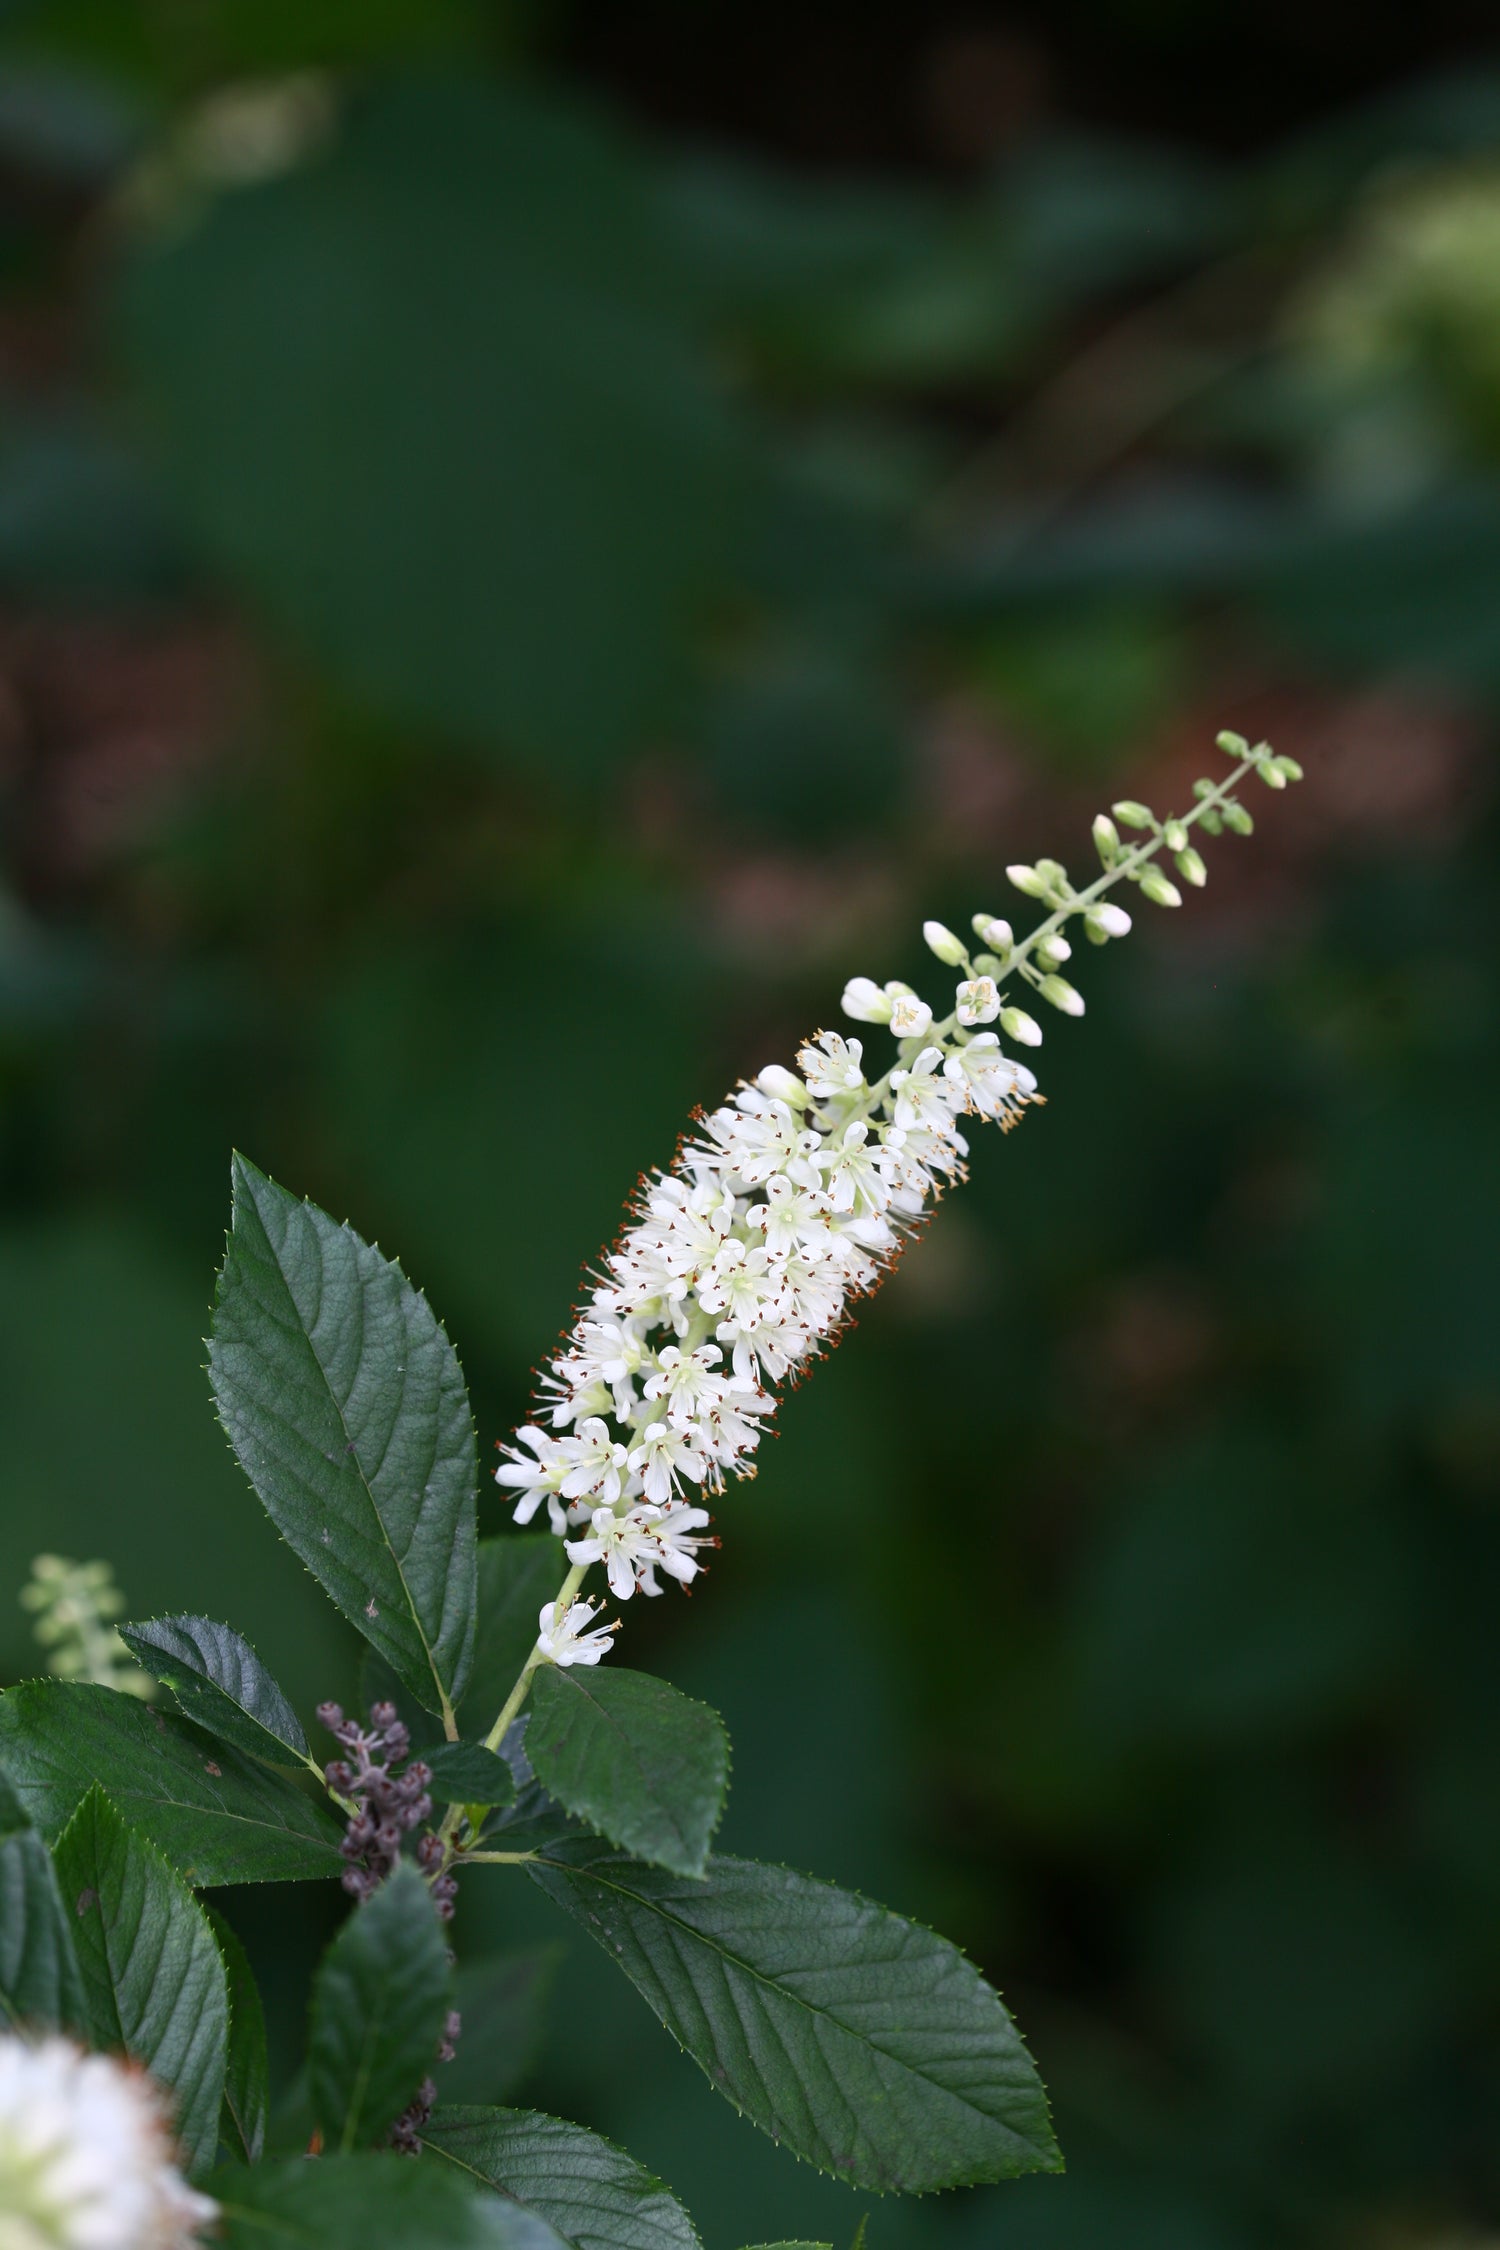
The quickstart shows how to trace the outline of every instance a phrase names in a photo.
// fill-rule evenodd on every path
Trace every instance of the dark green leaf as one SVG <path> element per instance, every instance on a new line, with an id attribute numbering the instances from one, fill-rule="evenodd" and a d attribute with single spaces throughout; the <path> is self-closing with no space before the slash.
<path id="1" fill-rule="evenodd" d="M 513 1772 L 501 1757 L 479 1744 L 452 1742 L 425 1748 L 421 1754 L 433 1774 L 433 1795 L 440 1801 L 490 1807 L 508 1805 L 515 1800 L 516 1788 Z"/>
<path id="2" fill-rule="evenodd" d="M 832 2250 L 832 2246 L 826 2243 L 790 2242 L 782 2242 L 768 2245 L 753 2246 L 753 2250 Z M 859 2250 L 859 2242 L 857 2237 L 855 2250 Z"/>
<path id="3" fill-rule="evenodd" d="M 710 1707 L 649 1676 L 612 1667 L 587 1673 L 547 1665 L 536 1674 L 525 1750 L 540 1781 L 563 1806 L 635 1856 L 690 1876 L 702 1874 L 726 1794 L 729 1756 L 724 1723 Z"/>
<path id="4" fill-rule="evenodd" d="M 264 2010 L 247 1955 L 237 1936 L 223 1916 L 210 1906 L 204 1908 L 225 1965 L 230 2001 L 230 2038 L 220 2126 L 221 2140 L 234 2156 L 248 2163 L 258 2162 L 264 2154 L 269 2104 L 269 2070 Z"/>
<path id="5" fill-rule="evenodd" d="M 511 1532 L 479 1542 L 477 1562 L 478 1589 L 476 1646 L 462 1709 L 465 1732 L 477 1737 L 486 1735 L 537 1641 L 539 1610 L 555 1596 L 565 1570 L 558 1541 L 548 1533 Z"/>
<path id="6" fill-rule="evenodd" d="M 764 2130 L 816 2165 L 852 2184 L 882 2191 L 918 2192 L 1061 2167 L 1043 2088 L 999 1996 L 953 1946 L 921 1927 L 855 1895 L 785 1869 L 724 1857 L 711 1862 L 707 1880 L 697 1884 L 582 1844 L 555 1847 L 528 1872 L 602 1944 L 720 2091 Z"/>
<path id="7" fill-rule="evenodd" d="M 492 2103 L 502 2102 L 523 2079 L 534 2059 L 541 2033 L 545 2000 L 563 1947 L 545 1946 L 461 1965 L 455 1979 L 455 2003 L 464 2025 L 454 2060 L 437 2074 L 445 2103 Z"/>
<path id="8" fill-rule="evenodd" d="M 223 2210 L 221 2239 L 227 2250 L 570 2250 L 544 2221 L 494 2198 L 472 2194 L 458 2175 L 393 2153 L 281 2160 L 217 2177 L 212 2184 Z"/>
<path id="9" fill-rule="evenodd" d="M 221 197 L 136 260 L 126 299 L 128 347 L 162 454 L 211 552 L 345 676 L 398 715 L 585 771 L 631 747 L 668 716 L 687 684 L 737 516 L 738 444 L 677 299 L 640 166 L 590 119 L 563 114 L 533 86 L 470 83 L 397 85 L 348 108 L 333 149 L 281 179 Z"/>
<path id="10" fill-rule="evenodd" d="M 94 2046 L 124 2049 L 174 2095 L 175 2127 L 194 2174 L 211 2166 L 217 2153 L 229 2034 L 229 2003 L 225 1968 L 206 1918 L 188 1889 L 148 1838 L 129 1826 L 99 1787 L 87 1794 L 55 1848 L 59 1886 L 72 1908 Z"/>
<path id="11" fill-rule="evenodd" d="M 120 1635 L 147 1672 L 167 1687 L 187 1716 L 235 1747 L 284 1770 L 302 1770 L 308 1757 L 307 1739 L 293 1709 L 248 1642 L 231 1628 L 202 1617 L 178 1616 L 124 1624 Z"/>
<path id="12" fill-rule="evenodd" d="M 72 1936 L 50 1856 L 4 1776 L 0 1774 L 0 2024 L 83 2029 L 87 2008 Z"/>
<path id="13" fill-rule="evenodd" d="M 340 1874 L 340 1825 L 325 1806 L 183 1719 L 161 1713 L 118 1691 L 83 1683 L 34 1679 L 0 1694 L 0 1760 L 30 1817 L 45 1836 L 54 1840 L 97 1780 L 129 1821 L 144 1830 L 190 1883 L 202 1886 Z"/>
<path id="14" fill-rule="evenodd" d="M 233 1222 L 214 1315 L 209 1365 L 220 1414 L 237 1456 L 280 1532 L 338 1605 L 427 1708 L 447 1713 L 464 1684 L 474 1637 L 476 1440 L 458 1358 L 424 1298 L 378 1250 L 310 1204 L 296 1200 L 237 1155 L 233 1165 Z"/>
<path id="15" fill-rule="evenodd" d="M 347 2152 L 376 2142 L 411 2099 L 434 2066 L 452 1993 L 447 1946 L 427 1884 L 412 1863 L 403 1861 L 374 1895 L 351 1915 L 324 1955 L 314 1982 L 309 2043 L 310 2080 L 315 2115 L 331 2144 Z"/>
<path id="16" fill-rule="evenodd" d="M 424 2144 L 472 2176 L 543 2217 L 580 2250 L 699 2250 L 699 2238 L 684 2208 L 660 2181 L 611 2143 L 581 2127 L 532 2110 L 440 2108 L 423 2131 Z"/>

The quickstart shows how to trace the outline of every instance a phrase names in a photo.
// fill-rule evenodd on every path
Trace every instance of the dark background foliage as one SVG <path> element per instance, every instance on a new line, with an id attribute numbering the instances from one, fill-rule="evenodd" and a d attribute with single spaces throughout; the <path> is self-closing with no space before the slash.
<path id="1" fill-rule="evenodd" d="M 870 2250 L 1433 2250 L 1500 2231 L 1500 1457 L 1496 728 L 1500 688 L 1500 76 L 1478 7 L 1079 5 L 693 8 L 462 0 L 48 0 L 0 18 L 0 1589 L 0 1669 L 36 1666 L 16 1591 L 37 1548 L 110 1557 L 138 1615 L 184 1605 L 233 1619 L 300 1700 L 354 1691 L 351 1640 L 259 1515 L 211 1419 L 200 1349 L 234 1146 L 400 1254 L 460 1343 L 488 1449 L 524 1412 L 528 1376 L 638 1168 L 667 1154 L 687 1112 L 827 1019 L 845 974 L 918 974 L 920 916 L 1004 907 L 1007 860 L 1085 850 L 1087 816 L 1114 794 L 1182 801 L 1219 725 L 1270 736 L 1309 777 L 1215 854 L 1208 894 L 1086 964 L 1089 1021 L 1048 1029 L 1045 1114 L 976 1146 L 975 1176 L 721 1509 L 725 1550 L 702 1594 L 630 1615 L 637 1657 L 723 1707 L 736 1745 L 728 1843 L 856 1884 L 958 1936 L 1012 1999 L 1056 2098 L 1069 2176 L 874 2214 Z M 472 1876 L 460 1926 L 468 1950 L 557 1946 L 548 2006 L 492 2074 L 623 2139 L 684 2194 L 710 2243 L 852 2229 L 860 2206 L 755 2138 L 521 1883 Z M 227 1901 L 270 1983 L 283 2048 L 333 1900 L 275 1889 Z"/>

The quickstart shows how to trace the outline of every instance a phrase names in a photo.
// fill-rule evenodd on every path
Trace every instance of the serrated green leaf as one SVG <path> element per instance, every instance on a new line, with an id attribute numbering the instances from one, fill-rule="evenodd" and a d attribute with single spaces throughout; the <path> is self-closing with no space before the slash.
<path id="1" fill-rule="evenodd" d="M 540 2042 L 546 1998 L 564 1947 L 547 1945 L 461 1964 L 455 1976 L 455 2005 L 462 2018 L 463 2030 L 454 2059 L 437 2073 L 443 2098 L 449 2104 L 502 2103 L 527 2074 Z"/>
<path id="2" fill-rule="evenodd" d="M 4 1775 L 0 1773 L 0 2024 L 82 2029 L 87 2021 L 83 1986 L 71 1932 L 50 1855 Z"/>
<path id="3" fill-rule="evenodd" d="M 825 2243 L 791 2242 L 782 2242 L 774 2244 L 752 2246 L 752 2250 L 832 2250 L 832 2245 Z M 860 2238 L 856 2238 L 854 2250 L 860 2250 Z"/>
<path id="4" fill-rule="evenodd" d="M 75 1937 L 84 1984 L 93 2046 L 122 2047 L 171 2092 L 176 2126 L 191 2174 L 202 2174 L 216 2158 L 229 2038 L 229 2002 L 225 1966 L 206 1918 L 189 1890 L 149 1839 L 130 1826 L 98 1786 L 90 1790 L 59 1840 L 55 1855 L 59 1886 L 75 1915 Z"/>
<path id="5" fill-rule="evenodd" d="M 624 1850 L 683 1875 L 702 1875 L 727 1790 L 729 1755 L 724 1725 L 712 1708 L 649 1676 L 614 1667 L 587 1672 L 545 1665 L 536 1675 L 525 1750 L 538 1778 L 556 1800 Z"/>
<path id="6" fill-rule="evenodd" d="M 428 1886 L 412 1863 L 403 1861 L 368 1901 L 355 1910 L 326 1951 L 314 1980 L 309 2045 L 310 2081 L 314 2112 L 330 2143 L 346 2152 L 375 2143 L 407 2105 L 434 2066 L 453 1992 L 448 1951 Z"/>
<path id="7" fill-rule="evenodd" d="M 584 1844 L 553 1847 L 527 1872 L 602 1945 L 719 2090 L 766 2132 L 818 2167 L 856 2186 L 910 2193 L 1061 2167 L 1041 2083 L 1001 1999 L 953 1946 L 925 1929 L 857 1896 L 791 1871 L 731 1858 L 713 1859 L 706 1881 L 695 1883 Z"/>
<path id="8" fill-rule="evenodd" d="M 375 1248 L 314 1206 L 294 1198 L 238 1155 L 233 1163 L 233 1219 L 213 1320 L 210 1372 L 220 1415 L 237 1457 L 278 1530 L 337 1604 L 427 1708 L 448 1715 L 463 1688 L 472 1652 L 475 1612 L 475 1435 L 461 1370 L 448 1338 L 421 1293 Z"/>
<path id="9" fill-rule="evenodd" d="M 660 2180 L 609 2141 L 576 2125 L 535 2111 L 448 2107 L 437 2110 L 422 2134 L 424 2144 L 472 2177 L 510 2197 L 554 2226 L 576 2250 L 700 2250 L 698 2235 L 685 2209 Z"/>
<path id="10" fill-rule="evenodd" d="M 167 1687 L 184 1713 L 222 1740 L 282 1770 L 304 1770 L 309 1756 L 307 1738 L 289 1702 L 248 1641 L 228 1626 L 202 1617 L 184 1615 L 128 1623 L 119 1627 L 120 1635 L 145 1670 Z"/>
<path id="11" fill-rule="evenodd" d="M 465 1732 L 478 1738 L 487 1734 L 536 1643 L 540 1609 L 555 1597 L 566 1568 L 558 1541 L 549 1534 L 514 1531 L 480 1541 L 477 1553 L 477 1630 L 474 1657 L 460 1712 Z"/>
<path id="12" fill-rule="evenodd" d="M 19 1799 L 43 1836 L 54 1841 L 97 1780 L 129 1821 L 147 1834 L 188 1881 L 199 1886 L 337 1875 L 343 1868 L 338 1849 L 342 1828 L 325 1806 L 184 1719 L 150 1709 L 134 1697 L 85 1683 L 35 1679 L 0 1694 L 0 1759 Z"/>
<path id="13" fill-rule="evenodd" d="M 269 2107 L 269 2069 L 264 2010 L 247 1955 L 235 1932 L 216 1908 L 205 1906 L 205 1912 L 225 1965 L 230 2004 L 230 2037 L 220 2125 L 220 2139 L 234 2157 L 248 2163 L 258 2162 L 264 2153 Z"/>
<path id="14" fill-rule="evenodd" d="M 437 1801 L 491 1807 L 510 1805 L 516 1798 L 516 1784 L 510 1767 L 498 1755 L 481 1744 L 454 1742 L 428 1747 L 420 1753 L 433 1775 L 432 1792 Z"/>
<path id="15" fill-rule="evenodd" d="M 223 2210 L 217 2240 L 229 2250 L 525 2250 L 570 2250 L 545 2222 L 491 2196 L 476 2196 L 457 2175 L 391 2153 L 286 2159 L 217 2175 L 211 2184 Z"/>

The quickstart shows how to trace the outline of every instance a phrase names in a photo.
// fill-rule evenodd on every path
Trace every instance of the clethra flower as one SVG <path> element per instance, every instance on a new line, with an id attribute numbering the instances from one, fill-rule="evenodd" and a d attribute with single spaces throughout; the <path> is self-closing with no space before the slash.
<path id="1" fill-rule="evenodd" d="M 578 1598 L 565 1606 L 559 1617 L 554 1601 L 544 1605 L 539 1614 L 539 1631 L 537 1647 L 543 1659 L 562 1667 L 578 1664 L 595 1665 L 608 1653 L 618 1621 L 602 1629 L 590 1630 L 603 1607 Z"/>
<path id="2" fill-rule="evenodd" d="M 0 2244 L 7 2250 L 189 2250 L 219 2211 L 214 2201 L 190 2188 L 177 2168 L 164 2095 L 141 2069 L 113 2058 L 85 2053 L 68 2039 L 53 2036 L 35 2042 L 5 2033 L 0 2036 Z"/>

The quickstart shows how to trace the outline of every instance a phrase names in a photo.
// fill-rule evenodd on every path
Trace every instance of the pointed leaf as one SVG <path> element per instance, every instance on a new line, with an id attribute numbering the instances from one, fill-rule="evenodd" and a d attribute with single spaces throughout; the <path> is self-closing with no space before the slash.
<path id="1" fill-rule="evenodd" d="M 83 1984 L 68 1921 L 49 1852 L 7 1781 L 0 1774 L 0 2026 L 34 2025 L 50 2029 L 84 2029 L 87 2019 Z"/>
<path id="2" fill-rule="evenodd" d="M 222 1421 L 243 1468 L 279 1531 L 338 1605 L 428 1709 L 447 1713 L 462 1691 L 474 1640 L 476 1439 L 462 1375 L 451 1345 L 424 1298 L 379 1251 L 313 1205 L 296 1200 L 238 1155 L 233 1164 L 233 1220 L 214 1316 L 209 1368 Z"/>
<path id="3" fill-rule="evenodd" d="M 682 2205 L 658 2179 L 613 2144 L 577 2125 L 535 2111 L 447 2107 L 437 2110 L 422 2134 L 424 2146 L 551 2223 L 578 2250 L 700 2250 L 698 2234 Z"/>
<path id="4" fill-rule="evenodd" d="M 55 1848 L 59 1886 L 72 1907 L 94 2046 L 124 2049 L 173 2094 L 176 2128 L 190 2171 L 199 2175 L 216 2157 L 228 2049 L 229 2005 L 225 1967 L 205 1916 L 185 1885 L 150 1841 L 127 1823 L 97 1786 L 85 1798 Z"/>
<path id="5" fill-rule="evenodd" d="M 832 2250 L 832 2245 L 825 2243 L 789 2242 L 755 2246 L 753 2250 Z M 859 2250 L 859 2238 L 857 2238 L 854 2250 Z"/>
<path id="6" fill-rule="evenodd" d="M 512 1804 L 517 1795 L 514 1776 L 504 1760 L 481 1744 L 453 1742 L 427 1748 L 421 1754 L 433 1775 L 432 1792 L 438 1802 L 494 1807 Z"/>
<path id="7" fill-rule="evenodd" d="M 205 1911 L 224 1962 L 230 1999 L 230 2039 L 220 2125 L 221 2140 L 235 2158 L 247 2163 L 259 2162 L 264 2153 L 269 2107 L 269 2075 L 266 2029 L 262 2003 L 246 1953 L 235 1932 L 216 1909 L 205 1906 Z"/>
<path id="8" fill-rule="evenodd" d="M 184 1713 L 224 1741 L 283 1770 L 304 1770 L 308 1757 L 307 1738 L 288 1700 L 247 1641 L 230 1627 L 202 1617 L 176 1616 L 121 1625 L 120 1635 L 146 1671 L 168 1688 Z"/>
<path id="9" fill-rule="evenodd" d="M 97 1779 L 130 1823 L 142 1829 L 192 1884 L 203 1885 L 327 1876 L 341 1874 L 340 1825 L 324 1805 L 185 1720 L 148 1708 L 137 1699 L 104 1687 L 49 1679 L 24 1682 L 0 1695 L 0 1759 L 24 1808 L 45 1838 L 55 1839 Z"/>
<path id="10" fill-rule="evenodd" d="M 351 1915 L 323 1957 L 314 1982 L 309 2050 L 313 2112 L 332 2145 L 347 2151 L 375 2143 L 407 2105 L 435 2064 L 452 1993 L 447 1944 L 427 1885 L 412 1863 L 403 1861 L 375 1894 Z"/>
<path id="11" fill-rule="evenodd" d="M 299 2157 L 218 2175 L 211 2185 L 223 2208 L 215 2239 L 229 2250 L 570 2250 L 544 2221 L 491 2197 L 471 2193 L 459 2175 L 394 2154 L 330 2155 L 313 2162 Z"/>
<path id="12" fill-rule="evenodd" d="M 687 1875 L 702 1875 L 724 1802 L 729 1764 L 728 1740 L 722 1721 L 710 1707 L 649 1676 L 614 1667 L 583 1672 L 548 1665 L 536 1674 L 525 1749 L 538 1778 L 557 1801 L 634 1856 Z"/>
<path id="13" fill-rule="evenodd" d="M 465 1733 L 481 1738 L 487 1734 L 536 1643 L 540 1609 L 556 1595 L 566 1567 L 558 1541 L 549 1533 L 509 1532 L 480 1541 L 477 1552 L 477 1629 L 474 1657 L 461 1708 Z"/>
<path id="14" fill-rule="evenodd" d="M 954 1947 L 927 1930 L 848 1892 L 791 1871 L 731 1858 L 713 1860 L 706 1882 L 694 1883 L 582 1844 L 555 1847 L 527 1870 L 615 1959 L 665 2025 L 733 2104 L 795 2153 L 855 2186 L 916 2193 L 1061 2167 L 1043 2089 L 1014 2025 L 997 1995 Z"/>

